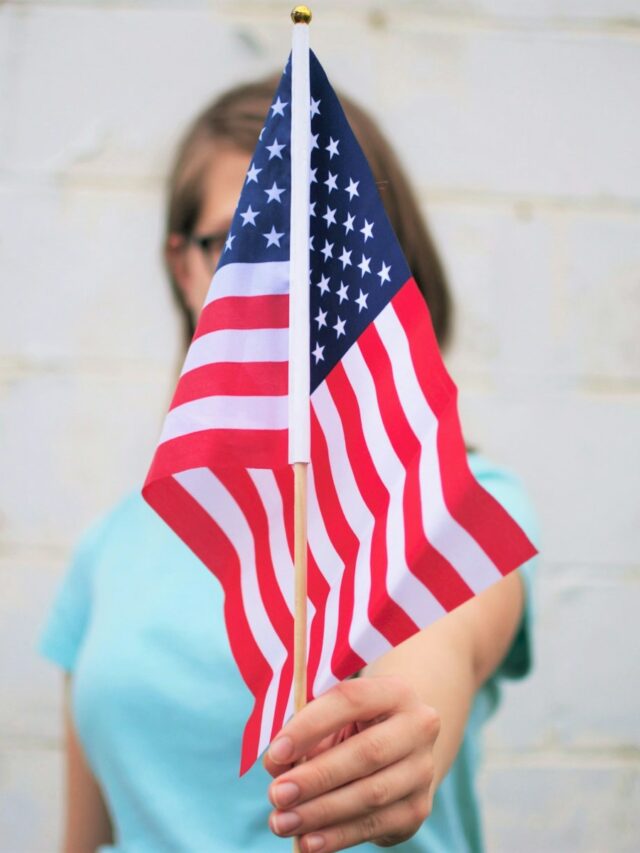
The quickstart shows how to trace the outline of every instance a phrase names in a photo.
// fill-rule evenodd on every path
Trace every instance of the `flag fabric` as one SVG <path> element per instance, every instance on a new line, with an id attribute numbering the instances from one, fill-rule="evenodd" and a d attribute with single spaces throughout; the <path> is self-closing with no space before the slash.
<path id="1" fill-rule="evenodd" d="M 469 469 L 457 411 L 457 391 L 443 364 L 428 311 L 385 214 L 371 171 L 316 57 L 311 52 L 310 289 L 311 460 L 308 485 L 308 696 L 312 699 L 502 577 L 537 553 L 527 538 L 498 502 L 477 483 Z M 287 459 L 287 400 L 290 197 L 291 189 L 291 64 L 284 72 L 256 147 L 227 239 L 179 379 L 144 488 L 143 496 L 219 579 L 225 591 L 224 616 L 233 655 L 255 702 L 242 739 L 241 773 L 248 769 L 293 712 L 293 475 Z"/>

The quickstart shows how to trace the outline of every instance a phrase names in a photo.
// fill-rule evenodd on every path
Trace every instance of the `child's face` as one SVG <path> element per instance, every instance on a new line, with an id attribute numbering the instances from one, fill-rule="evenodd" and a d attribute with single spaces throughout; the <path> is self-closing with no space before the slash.
<path id="1" fill-rule="evenodd" d="M 204 302 L 227 235 L 250 162 L 250 154 L 227 145 L 221 145 L 216 148 L 206 175 L 202 208 L 192 236 L 197 239 L 211 237 L 203 246 L 191 241 L 184 249 L 182 270 L 175 270 L 177 280 L 184 294 L 185 300 L 197 319 Z"/>

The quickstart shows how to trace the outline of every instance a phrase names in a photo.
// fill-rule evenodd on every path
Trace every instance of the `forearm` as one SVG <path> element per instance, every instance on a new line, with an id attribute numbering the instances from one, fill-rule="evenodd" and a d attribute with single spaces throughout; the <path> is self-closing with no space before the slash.
<path id="1" fill-rule="evenodd" d="M 65 703 L 66 786 L 66 811 L 63 848 L 64 853 L 93 853 L 101 844 L 109 844 L 113 842 L 113 834 L 111 822 L 100 788 L 87 763 L 81 746 L 76 734 L 71 714 L 70 691 L 70 682 L 67 680 Z"/>
<path id="2" fill-rule="evenodd" d="M 395 675 L 403 677 L 416 691 L 421 699 L 436 710 L 440 717 L 440 732 L 433 748 L 434 776 L 434 791 L 445 776 L 459 749 L 474 694 L 475 684 L 472 662 L 468 653 L 458 646 L 439 642 L 435 632 L 430 629 L 425 629 L 365 668 L 362 674 L 366 676 Z"/>
<path id="3" fill-rule="evenodd" d="M 393 649 L 363 670 L 363 676 L 396 675 L 406 679 L 425 703 L 435 708 L 440 717 L 441 728 L 433 750 L 435 787 L 441 782 L 455 758 L 460 746 L 475 692 L 500 663 L 509 647 L 521 616 L 524 598 L 522 584 L 518 573 L 514 573 Z"/>

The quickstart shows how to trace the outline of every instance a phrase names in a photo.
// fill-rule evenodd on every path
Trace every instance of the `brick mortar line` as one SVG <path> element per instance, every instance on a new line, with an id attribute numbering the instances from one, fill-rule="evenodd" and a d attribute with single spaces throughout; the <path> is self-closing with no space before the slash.
<path id="1" fill-rule="evenodd" d="M 611 767 L 640 770 L 640 748 L 591 750 L 587 749 L 581 750 L 576 749 L 558 750 L 517 751 L 511 752 L 494 750 L 487 747 L 482 767 L 484 771 L 495 769 L 513 768 L 524 769 L 546 769 L 550 768 L 563 769 L 607 768 Z"/>
<path id="2" fill-rule="evenodd" d="M 0 754 L 6 755 L 12 753 L 35 752 L 47 751 L 48 752 L 63 752 L 63 738 L 61 738 L 33 735 L 19 735 L 8 733 L 6 734 L 0 733 Z"/>
<path id="3" fill-rule="evenodd" d="M 137 378 L 168 380 L 168 376 L 174 369 L 174 365 L 116 358 L 92 362 L 79 354 L 71 359 L 28 360 L 21 358 L 0 358 L 0 383 L 45 376 L 64 377 L 70 376 L 88 379 L 119 380 L 132 377 Z M 175 370 L 179 369 L 177 364 Z"/>
<path id="4" fill-rule="evenodd" d="M 611 197 L 585 196 L 565 196 L 508 194 L 488 190 L 484 191 L 445 189 L 419 187 L 417 196 L 427 207 L 435 205 L 456 207 L 468 205 L 503 210 L 510 207 L 519 218 L 525 219 L 538 213 L 571 214 L 585 214 L 615 216 L 636 219 L 640 216 L 640 199 L 626 199 Z"/>
<path id="5" fill-rule="evenodd" d="M 640 38 L 640 18 L 598 18 L 584 19 L 528 17 L 522 18 L 484 14 L 477 15 L 424 12 L 415 14 L 417 9 L 397 6 L 391 11 L 361 7 L 350 11 L 351 18 L 364 33 L 385 36 L 388 32 L 401 33 L 406 29 L 412 33 L 429 34 L 529 35 L 547 38 L 554 35 L 561 37 L 571 36 L 578 39 L 597 38 L 634 41 Z M 268 24 L 271 32 L 281 32 L 279 19 L 282 13 L 280 5 L 275 3 L 269 10 L 257 4 L 251 8 L 245 3 L 243 12 L 224 7 L 215 11 L 220 17 L 237 24 Z M 316 27 L 321 19 L 323 29 L 326 20 L 328 30 L 333 25 L 343 25 L 343 15 L 337 3 L 333 11 L 328 11 L 326 18 L 320 18 L 316 14 Z M 147 7 L 131 6 L 133 10 Z M 177 10 L 177 6 L 169 9 Z"/>
<path id="6" fill-rule="evenodd" d="M 551 382 L 544 391 L 523 387 L 518 395 L 519 399 L 530 398 L 541 399 L 550 398 L 557 399 L 560 395 L 563 400 L 579 399 L 585 401 L 617 398 L 621 401 L 633 400 L 640 395 L 640 378 L 620 377 L 604 377 L 567 371 L 563 373 L 550 369 L 535 372 L 524 369 L 513 369 L 503 368 L 494 358 L 482 372 L 474 371 L 462 365 L 455 365 L 451 370 L 453 377 L 461 392 L 476 395 L 478 392 L 501 396 L 498 383 L 502 380 L 517 377 L 527 380 L 543 377 Z M 571 383 L 572 387 L 567 390 L 567 383 Z M 514 397 L 514 391 L 510 390 L 510 394 Z"/>
<path id="7" fill-rule="evenodd" d="M 540 195 L 515 193 L 511 194 L 468 188 L 460 189 L 422 186 L 417 188 L 417 194 L 421 202 L 428 206 L 457 207 L 471 206 L 502 210 L 511 208 L 517 216 L 524 218 L 540 213 L 586 214 L 625 217 L 636 219 L 640 216 L 640 199 L 591 196 Z M 46 172 L 12 171 L 0 168 L 0 193 L 33 190 L 40 191 L 45 190 L 57 192 L 96 193 L 107 195 L 155 195 L 163 193 L 166 189 L 164 175 L 144 176 L 105 175 L 85 173 L 77 176 Z"/>
<path id="8" fill-rule="evenodd" d="M 0 192 L 26 191 L 35 190 L 40 191 L 44 190 L 60 192 L 98 193 L 117 195 L 125 194 L 144 195 L 154 195 L 166 191 L 166 177 L 164 173 L 152 175 L 140 175 L 104 174 L 85 172 L 78 174 L 50 171 L 10 169 L 0 167 Z"/>
<path id="9" fill-rule="evenodd" d="M 577 18 L 533 15 L 519 18 L 487 14 L 417 12 L 416 7 L 403 7 L 398 5 L 393 11 L 357 6 L 350 11 L 351 20 L 355 19 L 365 31 L 382 34 L 395 25 L 408 26 L 413 30 L 444 30 L 450 32 L 539 34 L 544 35 L 554 34 L 584 37 L 603 36 L 616 39 L 623 38 L 631 39 L 640 38 L 640 18 L 628 17 L 607 17 Z M 84 2 L 81 6 L 61 0 L 46 2 L 18 2 L 14 0 L 5 0 L 5 7 L 18 10 L 40 9 L 57 12 L 100 11 L 171 13 L 180 12 L 185 15 L 200 14 L 242 24 L 269 23 L 271 32 L 281 32 L 287 29 L 290 21 L 278 2 L 266 7 L 264 3 L 245 2 L 241 12 L 230 2 L 215 8 L 208 4 L 183 5 L 178 2 L 156 7 L 150 2 L 113 2 L 106 4 L 99 2 Z M 339 4 L 335 3 L 316 17 L 316 24 L 343 24 L 344 17 Z"/>

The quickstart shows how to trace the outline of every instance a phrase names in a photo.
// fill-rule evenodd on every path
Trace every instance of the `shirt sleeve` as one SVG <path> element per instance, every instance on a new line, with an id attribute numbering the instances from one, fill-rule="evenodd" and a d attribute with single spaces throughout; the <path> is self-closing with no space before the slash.
<path id="1" fill-rule="evenodd" d="M 100 520 L 90 527 L 80 539 L 73 552 L 68 569 L 62 580 L 40 637 L 38 646 L 42 655 L 69 672 L 73 670 L 90 620 L 92 604 L 92 587 L 94 571 L 105 525 L 104 520 Z"/>
<path id="2" fill-rule="evenodd" d="M 539 559 L 536 555 L 517 569 L 524 583 L 525 595 L 523 614 L 513 642 L 503 660 L 492 677 L 522 678 L 531 670 L 533 663 L 533 630 L 535 609 L 534 592 L 534 579 Z M 488 468 L 475 473 L 478 481 L 505 509 L 520 526 L 537 549 L 539 547 L 540 536 L 536 514 L 524 487 L 519 479 L 509 471 L 499 468 Z"/>

